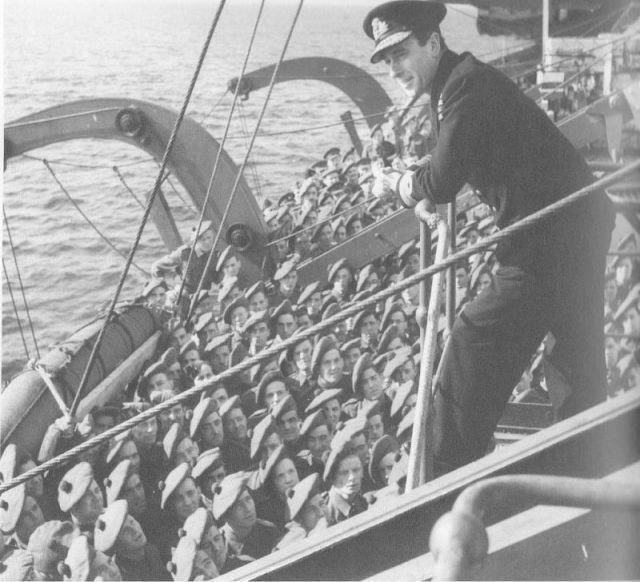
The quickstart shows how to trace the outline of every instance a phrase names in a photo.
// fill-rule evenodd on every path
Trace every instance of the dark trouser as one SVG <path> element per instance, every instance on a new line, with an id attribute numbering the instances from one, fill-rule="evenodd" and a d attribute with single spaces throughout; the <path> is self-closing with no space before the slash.
<path id="1" fill-rule="evenodd" d="M 551 331 L 557 341 L 551 357 L 572 386 L 572 392 L 563 405 L 559 415 L 566 417 L 605 399 L 606 391 L 603 333 L 603 297 L 605 257 L 614 220 L 606 204 L 604 210 L 574 209 L 569 220 L 558 220 L 555 227 L 534 233 L 520 240 L 527 241 L 502 261 L 491 285 L 466 307 L 454 324 L 445 352 L 434 406 L 435 420 L 433 436 L 437 475 L 484 456 L 499 419 L 513 390 L 547 332 Z M 600 219 L 594 222 L 594 214 Z"/>

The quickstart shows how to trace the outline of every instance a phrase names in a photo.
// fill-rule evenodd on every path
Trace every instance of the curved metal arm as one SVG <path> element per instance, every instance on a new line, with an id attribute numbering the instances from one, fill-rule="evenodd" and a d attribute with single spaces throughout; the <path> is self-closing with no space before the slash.
<path id="1" fill-rule="evenodd" d="M 440 271 L 432 277 L 428 309 L 426 304 L 427 290 L 427 280 L 421 281 L 420 305 L 417 311 L 416 318 L 421 330 L 422 348 L 418 395 L 415 411 L 415 418 L 412 431 L 411 452 L 409 461 L 406 490 L 411 490 L 427 481 L 432 476 L 432 468 L 426 465 L 426 450 L 430 432 L 427 424 L 431 408 L 433 375 L 441 299 L 441 292 L 445 271 Z M 430 251 L 430 235 L 428 229 L 437 230 L 438 240 L 435 257 L 435 263 L 442 261 L 448 252 L 449 240 L 447 223 L 436 213 L 430 211 L 428 200 L 423 200 L 415 207 L 414 212 L 421 222 L 421 270 L 428 266 Z"/>
<path id="2" fill-rule="evenodd" d="M 489 509 L 507 505 L 514 505 L 526 502 L 589 508 L 622 509 L 640 511 L 640 486 L 636 483 L 624 483 L 606 480 L 533 475 L 500 476 L 482 481 L 465 489 L 457 499 L 451 511 L 441 517 L 433 528 L 430 537 L 430 548 L 436 562 L 434 580 L 457 580 L 467 578 L 470 569 L 482 562 L 488 551 L 488 538 L 482 519 Z"/>

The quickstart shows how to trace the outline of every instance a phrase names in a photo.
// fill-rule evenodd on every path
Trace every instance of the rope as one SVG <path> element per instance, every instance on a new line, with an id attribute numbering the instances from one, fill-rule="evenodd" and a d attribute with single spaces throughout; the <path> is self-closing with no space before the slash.
<path id="1" fill-rule="evenodd" d="M 279 58 L 274 69 L 272 77 L 267 94 L 258 118 L 248 149 L 241 165 L 237 172 L 235 180 L 220 222 L 219 228 L 216 233 L 214 243 L 210 251 L 194 296 L 197 297 L 203 286 L 206 274 L 210 267 L 225 222 L 228 216 L 236 192 L 249 158 L 260 126 L 262 121 L 274 87 L 277 74 L 282 63 L 301 10 L 305 0 L 300 1 Z M 191 317 L 195 302 L 190 305 L 187 320 Z"/>
<path id="2" fill-rule="evenodd" d="M 216 102 L 213 106 L 204 116 L 201 121 L 202 125 L 206 121 L 213 111 L 220 105 L 222 101 L 230 91 L 228 87 L 225 91 Z"/>
<path id="3" fill-rule="evenodd" d="M 72 404 L 70 408 L 70 416 L 74 415 L 89 378 L 91 370 L 104 336 L 106 329 L 115 312 L 116 306 L 130 267 L 133 262 L 133 257 L 138 247 L 146 224 L 150 215 L 152 207 L 160 188 L 177 135 L 188 106 L 212 38 L 226 0 L 221 0 L 209 30 L 186 94 L 182 107 L 177 117 L 164 153 L 161 167 L 150 195 L 133 244 L 130 249 L 129 254 L 123 270 L 106 317 L 93 347 Z"/>
<path id="4" fill-rule="evenodd" d="M 47 159 L 42 159 L 43 162 L 62 191 L 80 214 L 89 225 L 103 240 L 113 250 L 124 259 L 127 260 L 127 255 L 116 247 L 100 230 L 83 211 L 61 182 L 50 165 Z M 132 264 L 143 274 L 148 277 L 150 273 L 134 263 Z"/>
<path id="5" fill-rule="evenodd" d="M 255 162 L 253 155 L 250 155 L 249 161 L 255 189 L 258 199 L 262 201 L 263 195 L 261 188 L 260 181 Z M 241 122 L 243 134 L 246 140 L 248 146 L 249 140 L 249 134 L 246 121 L 246 117 L 244 113 L 244 107 L 241 101 L 240 103 L 239 110 L 240 113 L 239 116 Z"/>
<path id="6" fill-rule="evenodd" d="M 178 197 L 182 202 L 183 207 L 188 209 L 192 214 L 196 214 L 196 210 L 193 207 L 193 205 L 188 203 L 183 197 L 179 191 L 175 186 L 167 174 L 166 180 L 172 190 Z"/>
<path id="7" fill-rule="evenodd" d="M 50 159 L 51 162 L 56 164 L 88 169 L 112 169 L 113 165 L 99 164 L 81 164 L 59 159 Z M 149 163 L 150 160 L 139 160 L 134 162 L 120 163 L 120 167 L 127 167 Z M 24 153 L 20 156 L 26 159 L 43 162 L 45 159 Z"/>
<path id="8" fill-rule="evenodd" d="M 270 247 L 275 245 L 280 242 L 285 241 L 300 234 L 317 228 L 319 225 L 332 222 L 337 218 L 345 214 L 352 212 L 353 210 L 370 203 L 373 199 L 377 198 L 373 195 L 369 195 L 365 200 L 354 205 L 347 209 L 335 214 L 333 214 L 314 224 L 291 233 L 278 239 L 268 242 L 264 247 Z M 396 214 L 399 210 L 392 213 Z"/>
<path id="9" fill-rule="evenodd" d="M 14 244 L 8 219 L 4 205 L 3 206 L 3 215 L 6 227 L 14 263 L 21 293 L 33 341 L 38 359 L 40 359 L 40 353 L 29 308 L 17 259 L 17 255 Z M 7 282 L 9 286 L 8 277 Z"/>
<path id="10" fill-rule="evenodd" d="M 82 443 L 60 455 L 0 485 L 0 494 L 21 484 L 40 474 L 65 464 L 74 458 L 92 448 L 101 444 L 143 422 L 181 403 L 185 402 L 218 383 L 269 359 L 305 339 L 310 338 L 365 309 L 371 307 L 437 273 L 474 254 L 523 231 L 528 230 L 542 222 L 552 215 L 573 205 L 596 191 L 607 187 L 634 172 L 640 170 L 640 159 L 611 174 L 530 215 L 477 243 L 453 254 L 441 261 L 408 277 L 400 282 L 344 309 L 340 312 L 273 346 L 269 347 L 202 383 L 189 389 Z"/>
<path id="11" fill-rule="evenodd" d="M 144 205 L 140 199 L 136 195 L 126 182 L 123 175 L 115 164 L 112 168 L 125 188 L 138 204 L 140 207 L 144 209 Z"/>
<path id="12" fill-rule="evenodd" d="M 228 114 L 223 137 L 217 152 L 210 178 L 205 198 L 193 238 L 194 242 L 191 246 L 180 287 L 178 293 L 176 303 L 179 304 L 183 294 L 187 274 L 193 259 L 197 239 L 200 235 L 201 227 L 204 220 L 205 212 L 209 202 L 213 188 L 214 179 L 218 169 L 230 127 L 232 118 L 239 95 L 239 89 L 240 83 L 238 83 L 235 89 L 232 103 Z M 266 0 L 262 0 L 256 18 L 250 39 L 241 68 L 241 79 L 244 74 L 256 36 L 258 27 Z M 211 258 L 215 250 L 218 241 L 218 237 L 216 237 L 203 273 L 207 273 L 210 265 Z M 218 229 L 221 230 L 224 216 Z M 233 191 L 230 197 L 233 197 Z"/>
<path id="13" fill-rule="evenodd" d="M 596 47 L 592 50 L 596 51 L 602 48 L 610 47 L 611 51 L 605 53 L 599 57 L 594 59 L 592 62 L 583 69 L 570 76 L 562 82 L 554 86 L 553 91 L 556 91 L 565 87 L 571 82 L 582 75 L 587 72 L 595 66 L 595 64 L 609 57 L 613 51 L 615 46 L 625 42 L 631 35 L 625 35 L 623 37 Z M 535 103 L 540 104 L 546 97 L 541 97 Z M 576 58 L 572 56 L 567 58 L 570 59 Z"/>
<path id="14" fill-rule="evenodd" d="M 30 360 L 30 355 L 25 338 L 23 329 L 19 315 L 12 288 L 6 267 L 4 259 L 2 259 L 3 270 L 8 288 L 16 319 L 19 329 L 27 360 Z"/>

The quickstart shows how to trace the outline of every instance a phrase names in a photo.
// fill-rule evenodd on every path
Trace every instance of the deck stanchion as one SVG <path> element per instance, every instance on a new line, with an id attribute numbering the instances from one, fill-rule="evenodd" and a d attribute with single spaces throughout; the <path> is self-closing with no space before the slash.
<path id="1" fill-rule="evenodd" d="M 426 464 L 429 431 L 426 426 L 431 412 L 433 375 L 438 324 L 444 275 L 443 271 L 439 271 L 432 276 L 427 309 L 427 284 L 424 278 L 421 283 L 420 305 L 416 316 L 421 332 L 421 361 L 418 392 L 412 435 L 406 490 L 410 491 L 433 477 L 433 467 Z M 448 251 L 449 237 L 449 230 L 446 223 L 438 214 L 429 212 L 426 207 L 427 201 L 422 200 L 416 207 L 415 212 L 420 221 L 421 269 L 427 268 L 430 257 L 430 230 L 438 229 L 438 240 L 435 259 L 436 263 L 442 260 Z"/>
<path id="2" fill-rule="evenodd" d="M 451 331 L 455 319 L 456 303 L 456 269 L 455 265 L 451 265 L 448 269 L 446 279 L 447 283 L 446 292 L 446 324 L 447 336 Z M 456 203 L 454 199 L 448 206 L 447 213 L 447 217 L 449 228 L 449 253 L 456 253 L 456 238 L 457 234 L 456 219 Z"/>

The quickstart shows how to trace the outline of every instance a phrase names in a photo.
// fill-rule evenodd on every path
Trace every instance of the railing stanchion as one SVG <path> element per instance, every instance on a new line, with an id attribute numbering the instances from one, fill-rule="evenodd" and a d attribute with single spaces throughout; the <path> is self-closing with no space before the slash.
<path id="1" fill-rule="evenodd" d="M 431 431 L 427 430 L 427 420 L 430 416 L 432 397 L 432 385 L 438 324 L 444 276 L 443 271 L 439 271 L 432 277 L 427 309 L 426 279 L 421 282 L 420 305 L 416 316 L 421 330 L 421 360 L 418 393 L 412 432 L 411 447 L 406 486 L 407 491 L 414 489 L 433 477 L 433 467 L 426 464 L 428 440 Z M 430 252 L 430 230 L 438 229 L 438 239 L 435 262 L 442 261 L 447 252 L 449 240 L 447 224 L 440 216 L 427 210 L 426 201 L 422 201 L 416 207 L 415 212 L 420 221 L 420 241 L 422 269 L 427 268 L 425 262 L 429 260 Z"/>
<path id="2" fill-rule="evenodd" d="M 451 331 L 455 317 L 456 305 L 456 267 L 453 265 L 448 268 L 446 279 L 447 284 L 446 291 L 446 324 L 447 336 Z M 449 204 L 447 213 L 448 217 L 449 235 L 449 253 L 456 253 L 456 237 L 457 233 L 456 222 L 456 204 L 455 200 Z"/>

